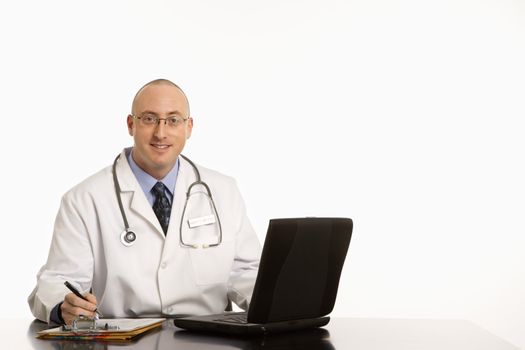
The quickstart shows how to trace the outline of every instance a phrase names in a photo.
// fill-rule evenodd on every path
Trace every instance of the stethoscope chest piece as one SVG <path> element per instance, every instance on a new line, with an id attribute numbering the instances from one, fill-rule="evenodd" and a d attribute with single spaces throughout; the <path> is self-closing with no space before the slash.
<path id="1" fill-rule="evenodd" d="M 136 234 L 132 231 L 128 229 L 128 230 L 123 231 L 120 236 L 121 241 L 123 245 L 128 247 L 134 244 L 136 240 Z"/>

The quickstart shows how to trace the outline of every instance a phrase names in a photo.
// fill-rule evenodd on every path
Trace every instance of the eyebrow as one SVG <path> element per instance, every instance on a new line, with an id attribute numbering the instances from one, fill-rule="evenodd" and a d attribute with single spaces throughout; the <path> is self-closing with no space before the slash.
<path id="1" fill-rule="evenodd" d="M 154 114 L 152 115 L 158 116 L 158 113 L 148 110 L 146 110 L 142 112 L 141 115 L 150 114 Z M 167 115 L 173 115 L 182 116 L 182 113 L 178 111 L 170 111 L 172 112 L 168 112 Z"/>

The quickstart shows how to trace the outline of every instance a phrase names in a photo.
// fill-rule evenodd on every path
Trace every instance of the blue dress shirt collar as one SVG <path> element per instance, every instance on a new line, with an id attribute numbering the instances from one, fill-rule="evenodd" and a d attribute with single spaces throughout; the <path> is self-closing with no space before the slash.
<path id="1" fill-rule="evenodd" d="M 158 180 L 153 177 L 147 173 L 138 166 L 134 160 L 132 155 L 133 151 L 132 147 L 128 153 L 127 151 L 127 157 L 130 167 L 138 182 L 146 196 L 151 205 L 153 205 L 154 199 L 151 190 L 155 184 L 159 181 L 163 183 L 166 187 L 168 189 L 167 194 L 171 204 L 174 193 L 176 181 L 177 179 L 179 167 L 179 158 L 173 167 L 166 176 L 162 179 Z"/>

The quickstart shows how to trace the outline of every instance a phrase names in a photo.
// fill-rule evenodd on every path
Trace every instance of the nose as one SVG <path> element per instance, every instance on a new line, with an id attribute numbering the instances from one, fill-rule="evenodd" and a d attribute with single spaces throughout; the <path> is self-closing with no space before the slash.
<path id="1" fill-rule="evenodd" d="M 166 137 L 166 127 L 167 129 L 166 120 L 164 119 L 160 119 L 155 128 L 154 132 L 154 136 L 158 138 L 158 139 L 162 139 Z"/>

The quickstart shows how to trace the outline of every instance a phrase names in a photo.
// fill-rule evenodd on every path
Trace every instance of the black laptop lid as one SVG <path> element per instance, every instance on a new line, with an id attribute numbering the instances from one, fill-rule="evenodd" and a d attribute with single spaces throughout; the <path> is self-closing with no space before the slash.
<path id="1" fill-rule="evenodd" d="M 261 258 L 260 266 L 248 314 L 248 323 L 263 323 L 321 317 L 330 313 L 334 306 L 341 272 L 350 241 L 353 225 L 352 220 L 347 218 L 298 218 L 294 219 L 276 219 L 270 220 Z"/>

